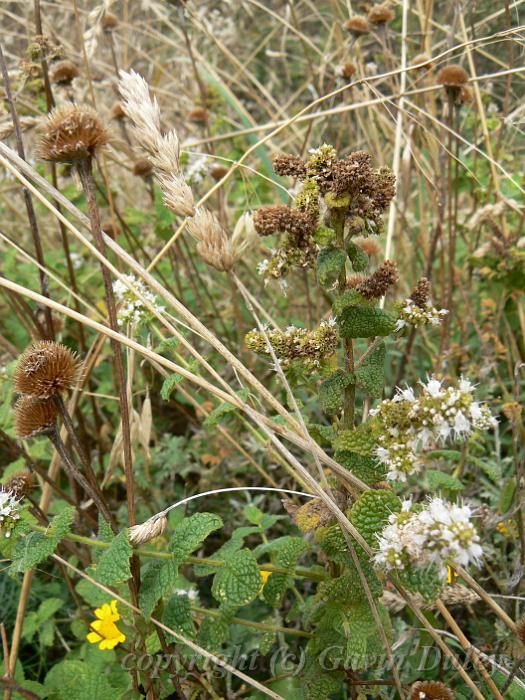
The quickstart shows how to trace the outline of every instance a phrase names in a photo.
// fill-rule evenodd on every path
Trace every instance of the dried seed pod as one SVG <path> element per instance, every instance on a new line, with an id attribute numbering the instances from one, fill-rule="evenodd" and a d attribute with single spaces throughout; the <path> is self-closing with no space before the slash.
<path id="1" fill-rule="evenodd" d="M 423 277 L 418 280 L 415 288 L 409 297 L 415 304 L 421 308 L 425 308 L 427 305 L 427 303 L 430 299 L 430 291 L 431 287 L 430 283 L 428 279 Z"/>
<path id="2" fill-rule="evenodd" d="M 15 405 L 14 416 L 14 425 L 15 433 L 19 439 L 28 439 L 52 430 L 55 426 L 58 413 L 58 409 L 52 399 L 42 399 L 29 396 L 22 396 Z"/>
<path id="3" fill-rule="evenodd" d="M 217 181 L 221 180 L 229 171 L 229 169 L 227 166 L 216 163 L 211 166 L 210 171 L 211 176 Z"/>
<path id="4" fill-rule="evenodd" d="M 360 284 L 355 289 L 365 298 L 369 300 L 381 298 L 385 294 L 389 287 L 396 283 L 399 279 L 399 275 L 396 264 L 392 261 L 386 260 L 368 277 Z"/>
<path id="5" fill-rule="evenodd" d="M 137 525 L 131 527 L 129 531 L 129 540 L 132 545 L 137 546 L 148 542 L 156 537 L 160 536 L 166 531 L 168 524 L 167 519 L 165 515 L 154 515 L 144 523 Z"/>
<path id="6" fill-rule="evenodd" d="M 52 68 L 50 77 L 52 82 L 58 85 L 69 85 L 73 80 L 79 76 L 79 70 L 75 64 L 68 60 L 64 60 L 56 63 Z"/>
<path id="7" fill-rule="evenodd" d="M 22 355 L 17 365 L 14 376 L 14 387 L 17 392 L 42 399 L 46 399 L 67 390 L 72 388 L 78 379 L 80 366 L 78 356 L 72 350 L 61 344 L 51 341 L 43 341 L 34 342 Z"/>
<path id="8" fill-rule="evenodd" d="M 443 683 L 436 681 L 419 681 L 412 685 L 409 700 L 454 700 L 454 692 Z"/>
<path id="9" fill-rule="evenodd" d="M 382 3 L 374 6 L 369 10 L 368 16 L 368 20 L 371 24 L 383 26 L 390 23 L 395 17 L 395 13 L 386 3 Z"/>
<path id="10" fill-rule="evenodd" d="M 150 161 L 146 159 L 139 159 L 134 163 L 133 168 L 133 175 L 140 177 L 147 177 L 152 175 L 153 171 L 153 167 Z"/>
<path id="11" fill-rule="evenodd" d="M 354 16 L 345 22 L 343 26 L 353 36 L 357 38 L 366 34 L 370 33 L 370 26 L 368 21 L 365 17 L 361 16 Z"/>
<path id="12" fill-rule="evenodd" d="M 45 123 L 39 149 L 41 157 L 45 160 L 56 162 L 73 162 L 94 156 L 95 151 L 108 143 L 109 135 L 95 111 L 88 106 L 65 105 L 54 110 L 49 114 Z"/>
<path id="13" fill-rule="evenodd" d="M 303 177 L 306 175 L 306 163 L 302 158 L 289 154 L 282 154 L 275 157 L 273 161 L 273 168 L 275 173 L 282 176 Z"/>
<path id="14" fill-rule="evenodd" d="M 189 120 L 197 124 L 203 125 L 208 123 L 210 116 L 208 111 L 204 108 L 195 108 L 189 112 L 188 117 Z"/>
<path id="15" fill-rule="evenodd" d="M 437 83 L 447 88 L 462 88 L 468 81 L 468 73 L 460 65 L 451 64 L 443 67 L 439 72 L 437 76 Z"/>
<path id="16" fill-rule="evenodd" d="M 115 15 L 106 12 L 103 16 L 101 20 L 101 26 L 104 32 L 108 33 L 114 30 L 118 25 L 118 19 Z"/>
<path id="17" fill-rule="evenodd" d="M 277 205 L 260 208 L 254 215 L 254 223 L 255 229 L 260 236 L 265 236 L 277 233 L 288 233 L 297 241 L 310 237 L 313 233 L 315 226 L 315 222 L 312 216 L 299 210 L 290 208 L 285 205 Z"/>

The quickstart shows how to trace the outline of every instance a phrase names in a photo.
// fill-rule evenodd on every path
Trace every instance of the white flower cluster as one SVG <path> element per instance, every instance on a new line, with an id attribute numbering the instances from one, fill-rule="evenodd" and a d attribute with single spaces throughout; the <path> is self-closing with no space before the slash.
<path id="1" fill-rule="evenodd" d="M 124 282 L 119 279 L 113 283 L 113 288 L 118 306 L 119 306 L 117 315 L 118 321 L 121 325 L 129 324 L 136 327 L 141 323 L 151 318 L 151 313 L 140 297 L 128 288 Z M 133 275 L 125 275 L 125 279 L 137 289 L 141 297 L 151 303 L 157 312 L 162 312 L 165 307 L 159 305 L 156 295 L 151 292 L 145 284 Z"/>
<path id="2" fill-rule="evenodd" d="M 421 382 L 423 389 L 421 396 L 417 397 L 411 387 L 403 390 L 398 389 L 393 399 L 383 401 L 369 413 L 377 419 L 379 429 L 378 446 L 375 451 L 376 458 L 388 468 L 387 479 L 405 481 L 407 476 L 419 471 L 422 464 L 418 454 L 433 445 L 443 444 L 450 440 L 464 440 L 475 430 L 486 430 L 495 426 L 497 422 L 486 405 L 475 402 L 473 394 L 474 386 L 469 380 L 462 378 L 456 387 L 443 387 L 443 382 L 431 377 L 426 383 Z"/>
<path id="3" fill-rule="evenodd" d="M 471 521 L 473 511 L 469 506 L 452 504 L 434 496 L 421 510 L 412 510 L 411 500 L 404 501 L 401 513 L 393 513 L 389 518 L 389 522 L 378 538 L 379 547 L 375 557 L 375 563 L 386 570 L 397 569 L 403 570 L 410 566 L 425 568 L 434 563 L 440 577 L 445 578 L 447 574 L 447 566 L 458 567 L 465 567 L 471 564 L 479 565 L 483 552 L 476 529 Z"/>
<path id="4" fill-rule="evenodd" d="M 208 156 L 199 156 L 198 158 L 193 158 L 186 168 L 185 177 L 187 182 L 191 184 L 199 184 L 206 176 L 208 169 Z"/>
<path id="5" fill-rule="evenodd" d="M 396 326 L 396 331 L 400 331 L 407 326 L 416 326 L 431 325 L 436 326 L 440 324 L 444 316 L 448 315 L 448 310 L 444 309 L 438 309 L 432 305 L 432 301 L 427 301 L 424 307 L 418 305 L 411 299 L 406 299 Z"/>
<path id="6" fill-rule="evenodd" d="M 0 535 L 3 534 L 6 539 L 10 537 L 12 529 L 15 527 L 16 523 L 20 518 L 20 502 L 16 497 L 12 491 L 4 489 L 0 487 Z"/>

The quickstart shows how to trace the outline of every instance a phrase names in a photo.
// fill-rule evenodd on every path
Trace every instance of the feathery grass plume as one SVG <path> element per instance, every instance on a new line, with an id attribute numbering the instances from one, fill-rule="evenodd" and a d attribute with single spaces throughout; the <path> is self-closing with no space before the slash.
<path id="1" fill-rule="evenodd" d="M 138 159 L 133 165 L 133 175 L 140 177 L 147 177 L 151 175 L 153 171 L 153 167 L 149 160 L 145 159 Z"/>
<path id="2" fill-rule="evenodd" d="M 228 271 L 232 269 L 236 259 L 235 252 L 233 248 L 232 243 L 222 225 L 216 216 L 206 208 L 200 207 L 196 209 L 194 217 L 189 220 L 187 225 L 190 233 L 195 239 L 197 243 L 196 249 L 203 260 L 209 265 L 220 271 Z"/>
<path id="3" fill-rule="evenodd" d="M 188 115 L 188 119 L 192 122 L 201 125 L 203 125 L 209 122 L 210 115 L 207 109 L 203 108 L 196 108 L 191 110 Z"/>
<path id="4" fill-rule="evenodd" d="M 390 23 L 395 17 L 394 11 L 389 7 L 387 3 L 382 3 L 371 7 L 368 13 L 368 20 L 371 24 L 383 26 Z"/>
<path id="5" fill-rule="evenodd" d="M 306 163 L 302 158 L 289 154 L 282 154 L 275 157 L 273 161 L 273 169 L 275 173 L 281 176 L 289 176 L 303 178 L 306 174 Z"/>
<path id="6" fill-rule="evenodd" d="M 79 70 L 75 64 L 68 60 L 64 60 L 56 63 L 52 68 L 50 77 L 52 82 L 58 85 L 69 85 L 73 80 L 79 76 Z"/>
<path id="7" fill-rule="evenodd" d="M 175 131 L 171 130 L 164 135 L 161 130 L 160 111 L 156 98 L 151 98 L 148 85 L 142 76 L 133 71 L 128 72 L 120 71 L 119 90 L 123 100 L 122 106 L 126 114 L 132 123 L 135 137 L 142 148 L 146 151 L 153 166 L 154 172 L 163 193 L 165 205 L 181 216 L 192 216 L 194 212 L 194 202 L 191 188 L 185 182 L 180 166 L 180 147 L 178 138 Z"/>
<path id="8" fill-rule="evenodd" d="M 109 135 L 97 114 L 92 108 L 83 105 L 79 106 L 71 104 L 54 109 L 48 116 L 43 127 L 43 132 L 39 147 L 40 155 L 44 160 L 69 163 L 92 157 L 96 150 L 106 145 L 109 140 Z"/>
<path id="9" fill-rule="evenodd" d="M 29 396 L 21 396 L 16 404 L 14 411 L 14 428 L 16 436 L 20 439 L 28 439 L 53 430 L 55 427 L 58 414 L 58 408 L 52 399 L 41 399 Z"/>
<path id="10" fill-rule="evenodd" d="M 412 685 L 409 700 L 454 700 L 455 695 L 451 689 L 443 683 L 436 681 L 419 681 Z"/>
<path id="11" fill-rule="evenodd" d="M 78 379 L 80 368 L 80 362 L 75 352 L 60 343 L 47 340 L 42 340 L 33 344 L 23 353 L 18 362 L 14 375 L 14 385 L 16 392 L 42 399 L 46 399 L 72 388 Z"/>
<path id="12" fill-rule="evenodd" d="M 360 284 L 355 289 L 365 298 L 369 300 L 381 298 L 385 294 L 389 287 L 396 283 L 399 279 L 399 275 L 396 264 L 392 261 L 386 260 L 368 277 Z"/>
<path id="13" fill-rule="evenodd" d="M 354 38 L 357 38 L 364 35 L 370 33 L 370 25 L 368 21 L 365 17 L 361 16 L 354 16 L 345 22 L 343 26 Z"/>
<path id="14" fill-rule="evenodd" d="M 166 531 L 168 524 L 167 517 L 163 514 L 156 514 L 143 523 L 129 528 L 129 541 L 134 546 L 138 546 L 144 544 L 161 535 Z"/>

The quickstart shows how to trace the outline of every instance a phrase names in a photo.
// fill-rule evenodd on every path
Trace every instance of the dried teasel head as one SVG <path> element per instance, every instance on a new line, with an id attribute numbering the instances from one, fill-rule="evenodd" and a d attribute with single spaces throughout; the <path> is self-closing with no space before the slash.
<path id="1" fill-rule="evenodd" d="M 216 163 L 211 166 L 210 170 L 210 174 L 214 180 L 219 181 L 229 172 L 229 168 L 227 166 L 219 164 L 220 163 Z"/>
<path id="2" fill-rule="evenodd" d="M 104 32 L 108 33 L 112 31 L 117 27 L 119 22 L 117 17 L 115 15 L 106 12 L 103 16 L 101 20 L 101 26 Z"/>
<path id="3" fill-rule="evenodd" d="M 355 289 L 365 298 L 369 300 L 381 298 L 391 286 L 398 281 L 399 275 L 396 264 L 390 260 L 386 260 L 368 277 L 361 283 Z"/>
<path id="4" fill-rule="evenodd" d="M 144 544 L 161 535 L 166 531 L 168 524 L 167 517 L 163 514 L 153 516 L 145 522 L 141 524 L 133 526 L 129 529 L 129 540 L 132 545 L 137 546 Z"/>
<path id="5" fill-rule="evenodd" d="M 462 91 L 467 84 L 469 79 L 468 74 L 460 65 L 451 64 L 443 67 L 439 72 L 436 79 L 438 84 L 444 87 L 450 100 L 458 101 L 459 98 Z"/>
<path id="6" fill-rule="evenodd" d="M 22 396 L 16 403 L 14 411 L 14 427 L 16 436 L 20 439 L 28 439 L 44 433 L 49 432 L 55 428 L 58 411 L 57 407 L 52 399 L 41 399 L 28 396 Z"/>
<path id="7" fill-rule="evenodd" d="M 387 3 L 384 3 L 372 6 L 368 14 L 368 21 L 372 24 L 382 26 L 388 24 L 395 18 L 395 14 L 393 10 L 389 7 Z"/>
<path id="8" fill-rule="evenodd" d="M 22 471 L 12 476 L 5 485 L 5 489 L 12 492 L 17 499 L 21 499 L 28 496 L 31 492 L 33 487 L 33 475 L 28 471 Z"/>
<path id="9" fill-rule="evenodd" d="M 78 379 L 80 367 L 78 356 L 71 350 L 65 346 L 56 342 L 43 340 L 33 344 L 23 353 L 18 362 L 14 376 L 14 386 L 16 391 L 22 394 L 42 399 L 46 399 L 72 388 Z"/>
<path id="10" fill-rule="evenodd" d="M 106 145 L 109 140 L 109 135 L 97 114 L 94 110 L 87 106 L 66 105 L 53 110 L 48 116 L 44 125 L 39 149 L 41 157 L 45 160 L 56 162 L 73 162 L 92 157 L 96 150 Z"/>
<path id="11" fill-rule="evenodd" d="M 53 67 L 50 76 L 52 82 L 58 85 L 69 85 L 72 81 L 80 75 L 78 67 L 72 62 L 68 60 L 58 61 Z"/>
<path id="12" fill-rule="evenodd" d="M 354 16 L 345 22 L 344 27 L 353 37 L 357 38 L 366 34 L 370 33 L 370 26 L 368 21 L 365 17 L 361 16 Z"/>
<path id="13" fill-rule="evenodd" d="M 409 700 L 454 700 L 454 692 L 443 683 L 436 681 L 419 681 L 412 685 Z"/>
<path id="14" fill-rule="evenodd" d="M 133 175 L 140 177 L 147 177 L 152 175 L 153 171 L 153 167 L 150 161 L 146 159 L 138 159 L 133 165 Z"/>
<path id="15" fill-rule="evenodd" d="M 191 110 L 188 115 L 188 119 L 194 123 L 202 125 L 208 123 L 210 116 L 209 112 L 204 108 L 196 108 Z"/>

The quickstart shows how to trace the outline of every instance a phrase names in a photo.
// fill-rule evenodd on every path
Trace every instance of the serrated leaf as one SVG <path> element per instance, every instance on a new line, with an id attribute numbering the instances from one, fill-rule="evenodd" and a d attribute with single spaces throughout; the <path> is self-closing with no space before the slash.
<path id="1" fill-rule="evenodd" d="M 501 480 L 502 476 L 502 470 L 500 465 L 493 462 L 489 462 L 482 459 L 477 458 L 471 455 L 468 455 L 467 460 L 470 464 L 471 463 L 477 467 L 484 473 L 493 481 L 497 483 Z"/>
<path id="2" fill-rule="evenodd" d="M 215 576 L 212 587 L 212 593 L 215 599 L 221 603 L 234 607 L 240 607 L 249 603 L 256 598 L 260 590 L 262 582 L 258 565 L 253 553 L 247 549 L 241 549 L 226 560 L 225 566 L 220 569 Z"/>
<path id="3" fill-rule="evenodd" d="M 353 289 L 346 290 L 334 300 L 332 308 L 333 313 L 335 316 L 339 316 L 345 308 L 363 305 L 366 301 L 363 296 Z"/>
<path id="4" fill-rule="evenodd" d="M 385 490 L 374 490 L 372 489 L 361 494 L 354 503 L 350 511 L 350 519 L 352 523 L 371 547 L 377 546 L 377 536 L 382 530 L 387 523 L 390 515 L 401 510 L 401 501 L 393 492 Z"/>
<path id="5" fill-rule="evenodd" d="M 129 531 L 127 528 L 112 539 L 110 546 L 102 555 L 96 568 L 95 579 L 107 586 L 113 586 L 128 580 L 131 576 L 129 560 L 132 554 L 132 547 L 129 541 Z"/>
<path id="6" fill-rule="evenodd" d="M 338 413 L 342 410 L 345 390 L 353 381 L 353 377 L 343 370 L 339 369 L 321 383 L 319 390 L 319 402 L 323 411 L 330 415 Z"/>
<path id="7" fill-rule="evenodd" d="M 164 380 L 160 393 L 163 400 L 168 401 L 171 395 L 178 385 L 185 378 L 179 374 L 172 374 Z"/>
<path id="8" fill-rule="evenodd" d="M 155 562 L 150 564 L 142 577 L 140 595 L 140 606 L 146 618 L 150 617 L 158 602 L 162 597 L 170 593 L 175 585 L 178 577 L 178 566 L 172 559 L 164 562 Z"/>
<path id="9" fill-rule="evenodd" d="M 220 423 L 225 417 L 237 410 L 237 407 L 228 402 L 224 402 L 213 409 L 203 422 L 203 425 L 207 427 L 214 427 Z M 242 401 L 245 403 L 249 395 L 249 390 L 244 389 L 236 393 Z"/>
<path id="10" fill-rule="evenodd" d="M 309 548 L 308 544 L 303 538 L 290 536 L 283 539 L 276 556 L 272 559 L 272 563 L 277 566 L 287 569 L 287 574 L 274 572 L 269 577 L 263 589 L 263 596 L 267 603 L 276 608 L 280 606 L 287 588 L 293 585 L 293 573 L 299 559 Z"/>
<path id="11" fill-rule="evenodd" d="M 345 251 L 338 248 L 328 247 L 321 250 L 318 256 L 317 263 L 317 276 L 320 285 L 324 287 L 333 285 L 337 280 L 340 274 L 344 269 L 347 256 Z"/>
<path id="12" fill-rule="evenodd" d="M 356 384 L 367 392 L 371 398 L 380 398 L 382 394 L 384 385 L 384 368 L 386 353 L 385 344 L 381 343 L 371 354 L 365 361 L 362 366 L 355 370 L 355 374 Z"/>
<path id="13" fill-rule="evenodd" d="M 366 253 L 361 247 L 350 241 L 347 245 L 347 252 L 353 268 L 354 272 L 363 272 L 367 267 L 369 263 L 369 257 Z"/>
<path id="14" fill-rule="evenodd" d="M 37 565 L 49 556 L 53 554 L 60 540 L 70 532 L 75 512 L 74 508 L 68 506 L 53 518 L 45 533 L 32 532 L 18 541 L 13 554 L 13 558 L 10 570 L 14 573 L 21 573 L 27 571 Z"/>
<path id="15" fill-rule="evenodd" d="M 440 489 L 445 489 L 457 492 L 463 490 L 464 486 L 461 481 L 454 477 L 438 470 L 428 469 L 426 473 L 427 475 L 430 491 L 436 491 Z"/>
<path id="16" fill-rule="evenodd" d="M 47 675 L 44 684 L 47 691 L 58 700 L 70 700 L 74 698 L 78 700 L 112 700 L 120 696 L 122 689 L 116 688 L 111 684 L 109 677 L 86 662 L 78 660 L 67 660 L 54 665 Z"/>
<path id="17" fill-rule="evenodd" d="M 166 604 L 163 615 L 163 622 L 170 627 L 185 637 L 191 639 L 195 639 L 196 632 L 191 612 L 190 600 L 187 595 L 174 595 Z"/>
<path id="18" fill-rule="evenodd" d="M 393 332 L 396 326 L 396 321 L 394 317 L 388 313 L 377 307 L 358 306 L 354 306 L 345 309 L 337 318 L 340 336 L 344 338 L 368 338 L 378 336 L 386 336 Z"/>

